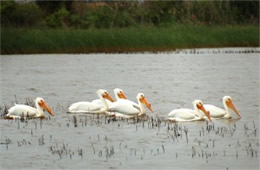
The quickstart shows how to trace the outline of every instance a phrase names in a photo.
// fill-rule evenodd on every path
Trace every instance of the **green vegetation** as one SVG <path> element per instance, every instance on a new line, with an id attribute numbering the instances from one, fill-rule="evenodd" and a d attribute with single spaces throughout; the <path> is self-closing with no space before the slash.
<path id="1" fill-rule="evenodd" d="M 177 48 L 187 48 L 214 47 L 255 46 L 259 46 L 259 31 L 258 26 L 228 26 L 224 27 L 220 26 L 206 26 L 202 25 L 198 26 L 180 25 L 173 25 L 170 27 L 168 26 L 164 28 L 149 27 L 129 28 L 93 29 L 86 30 L 78 29 L 64 29 L 60 30 L 54 29 L 34 29 L 30 30 L 24 29 L 1 29 L 2 41 L 2 54 L 27 53 L 79 53 L 102 52 L 125 52 L 148 51 L 162 51 L 173 50 Z"/>
<path id="2" fill-rule="evenodd" d="M 0 10 L 1 14 L 1 54 L 26 53 L 74 53 L 107 52 L 156 51 L 172 50 L 179 48 L 213 47 L 254 46 L 259 46 L 259 1 L 235 1 L 231 0 L 229 1 L 141 1 L 132 2 L 124 1 L 87 2 L 79 1 L 37 1 L 18 3 L 14 1 L 1 1 Z"/>
<path id="3" fill-rule="evenodd" d="M 40 27 L 63 28 L 82 28 L 86 29 L 93 28 L 97 28 L 126 27 L 140 25 L 149 25 L 158 26 L 172 24 L 205 24 L 209 25 L 224 24 L 259 24 L 259 1 L 236 1 L 225 1 L 154 1 L 132 2 L 116 1 L 94 2 L 70 1 L 38 1 L 27 3 L 17 3 L 13 1 L 1 1 L 1 25 L 4 27 Z"/>

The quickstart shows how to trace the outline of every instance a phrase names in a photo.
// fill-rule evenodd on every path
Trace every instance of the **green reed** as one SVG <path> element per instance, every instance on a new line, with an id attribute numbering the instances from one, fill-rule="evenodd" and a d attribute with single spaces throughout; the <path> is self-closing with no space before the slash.
<path id="1" fill-rule="evenodd" d="M 168 51 L 183 48 L 196 48 L 219 47 L 246 47 L 250 46 L 259 47 L 259 30 L 258 26 L 250 25 L 252 26 L 230 25 L 225 26 L 185 25 L 169 25 L 164 27 L 144 26 L 140 27 L 122 28 L 98 29 L 52 29 L 46 28 L 42 29 L 10 28 L 1 28 L 1 54 L 17 54 L 40 53 L 78 53 L 107 52 L 138 52 L 149 51 L 153 52 L 160 51 Z"/>

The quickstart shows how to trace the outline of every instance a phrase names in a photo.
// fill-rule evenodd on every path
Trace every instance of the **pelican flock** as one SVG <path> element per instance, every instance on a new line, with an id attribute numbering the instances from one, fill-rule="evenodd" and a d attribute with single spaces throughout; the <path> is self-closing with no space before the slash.
<path id="1" fill-rule="evenodd" d="M 152 105 L 148 101 L 143 93 L 138 93 L 136 97 L 137 102 L 134 102 L 128 99 L 123 90 L 119 88 L 114 89 L 115 100 L 111 97 L 107 90 L 101 89 L 97 90 L 96 92 L 99 99 L 95 99 L 90 102 L 86 101 L 78 102 L 71 104 L 68 108 L 68 113 L 82 113 L 101 114 L 105 114 L 111 116 L 126 118 L 132 118 L 146 115 L 146 107 L 153 113 Z M 198 121 L 205 120 L 212 121 L 212 119 L 227 119 L 232 118 L 232 110 L 237 114 L 238 118 L 242 118 L 238 110 L 234 104 L 232 98 L 229 96 L 223 96 L 223 103 L 224 109 L 218 107 L 210 104 L 205 104 L 200 100 L 194 100 L 192 103 L 194 109 L 183 108 L 171 110 L 168 114 L 168 120 L 178 122 L 185 122 Z M 8 112 L 5 117 L 6 119 L 25 118 L 45 118 L 44 110 L 48 111 L 53 117 L 54 115 L 52 110 L 46 103 L 43 98 L 38 97 L 34 100 L 35 104 L 35 108 L 27 105 L 20 104 L 16 104 L 8 110 Z"/>
<path id="2" fill-rule="evenodd" d="M 137 99 L 138 104 L 126 99 L 120 99 L 117 101 L 111 104 L 110 108 L 109 106 L 109 111 L 114 113 L 116 117 L 129 118 L 135 117 L 138 116 L 142 116 L 146 114 L 145 105 L 152 113 L 153 111 L 151 104 L 147 101 L 147 100 L 143 93 L 138 93 L 136 97 Z"/>
<path id="3" fill-rule="evenodd" d="M 138 93 L 137 96 L 137 103 L 136 103 L 132 101 L 128 100 L 123 90 L 118 88 L 114 88 L 114 93 L 116 100 L 116 101 L 112 98 L 106 90 L 99 89 L 97 92 L 99 99 L 96 99 L 91 102 L 78 102 L 71 105 L 68 109 L 68 113 L 99 113 L 97 114 L 102 113 L 112 116 L 127 118 L 131 118 L 137 116 L 142 116 L 146 114 L 145 105 L 152 113 L 153 111 L 151 104 L 147 101 L 147 100 L 143 93 Z"/>

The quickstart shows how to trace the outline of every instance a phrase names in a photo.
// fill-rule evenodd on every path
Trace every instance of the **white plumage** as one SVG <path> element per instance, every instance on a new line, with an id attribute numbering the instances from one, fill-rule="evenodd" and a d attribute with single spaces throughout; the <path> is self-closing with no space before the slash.
<path id="1" fill-rule="evenodd" d="M 35 104 L 36 108 L 33 108 L 33 107 L 21 104 L 16 104 L 8 110 L 8 115 L 7 113 L 6 118 L 12 119 L 19 118 L 45 118 L 44 109 L 48 111 L 50 114 L 54 116 L 54 114 L 51 109 L 52 108 L 49 108 L 43 99 L 39 97 L 38 96 L 35 100 Z"/>
<path id="2" fill-rule="evenodd" d="M 236 113 L 239 118 L 241 118 L 241 117 L 238 110 L 236 109 L 235 105 L 234 105 L 231 97 L 229 96 L 224 96 L 223 99 L 223 105 L 225 109 L 225 110 L 221 108 L 214 106 L 215 105 L 205 104 L 204 106 L 206 110 L 210 111 L 210 116 L 213 118 L 222 118 L 226 119 L 228 118 L 232 118 L 231 110 L 232 110 Z"/>
<path id="3" fill-rule="evenodd" d="M 211 122 L 210 113 L 206 110 L 205 109 L 201 100 L 194 100 L 193 102 L 194 110 L 185 108 L 177 109 L 172 110 L 168 115 L 168 120 L 180 122 L 178 121 L 192 121 L 201 120 L 205 120 L 205 119 L 200 111 L 201 110 L 207 117 Z"/>
<path id="4" fill-rule="evenodd" d="M 100 104 L 98 100 L 95 100 L 91 102 L 78 102 L 73 104 L 68 108 L 68 112 L 71 113 L 106 113 L 106 112 L 108 109 L 108 105 L 107 100 L 111 100 L 109 101 L 114 102 L 114 100 L 109 94 L 106 90 L 100 89 L 97 92 L 97 94 L 100 99 L 100 102 L 103 104 Z"/>
<path id="5" fill-rule="evenodd" d="M 115 87 L 114 92 L 115 98 L 116 100 L 123 99 L 127 99 L 122 89 L 116 88 Z M 96 99 L 91 102 L 92 103 L 98 105 L 101 107 L 105 106 L 104 105 L 101 99 Z M 105 99 L 108 105 L 108 107 L 113 103 L 109 100 Z"/>
<path id="6" fill-rule="evenodd" d="M 135 103 L 129 100 L 124 99 L 120 99 L 117 101 L 111 104 L 111 105 L 109 108 L 109 112 L 110 112 L 114 113 L 116 117 L 131 118 L 131 117 L 140 116 L 144 115 L 146 113 L 145 106 L 152 112 L 153 112 L 153 110 L 150 103 L 148 102 L 143 93 L 139 93 L 138 92 L 137 97 L 138 104 Z"/>

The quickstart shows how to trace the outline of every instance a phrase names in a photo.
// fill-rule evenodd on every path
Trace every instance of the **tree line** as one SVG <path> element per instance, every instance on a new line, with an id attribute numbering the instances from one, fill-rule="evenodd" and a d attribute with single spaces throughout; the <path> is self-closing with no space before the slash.
<path id="1" fill-rule="evenodd" d="M 186 1 L 181 1 L 101 1 L 96 2 L 76 1 L 36 1 L 28 2 L 6 1 L 1 1 L 1 6 L 0 10 L 1 14 L 1 27 L 36 27 L 59 28 L 82 28 L 86 29 L 93 28 L 106 28 L 117 27 L 121 28 L 126 27 L 142 25 L 153 26 L 165 26 L 175 24 L 194 24 L 217 25 L 237 24 L 241 25 L 246 24 L 259 24 L 259 1 L 240 1 L 230 0 L 208 1 Z"/>

